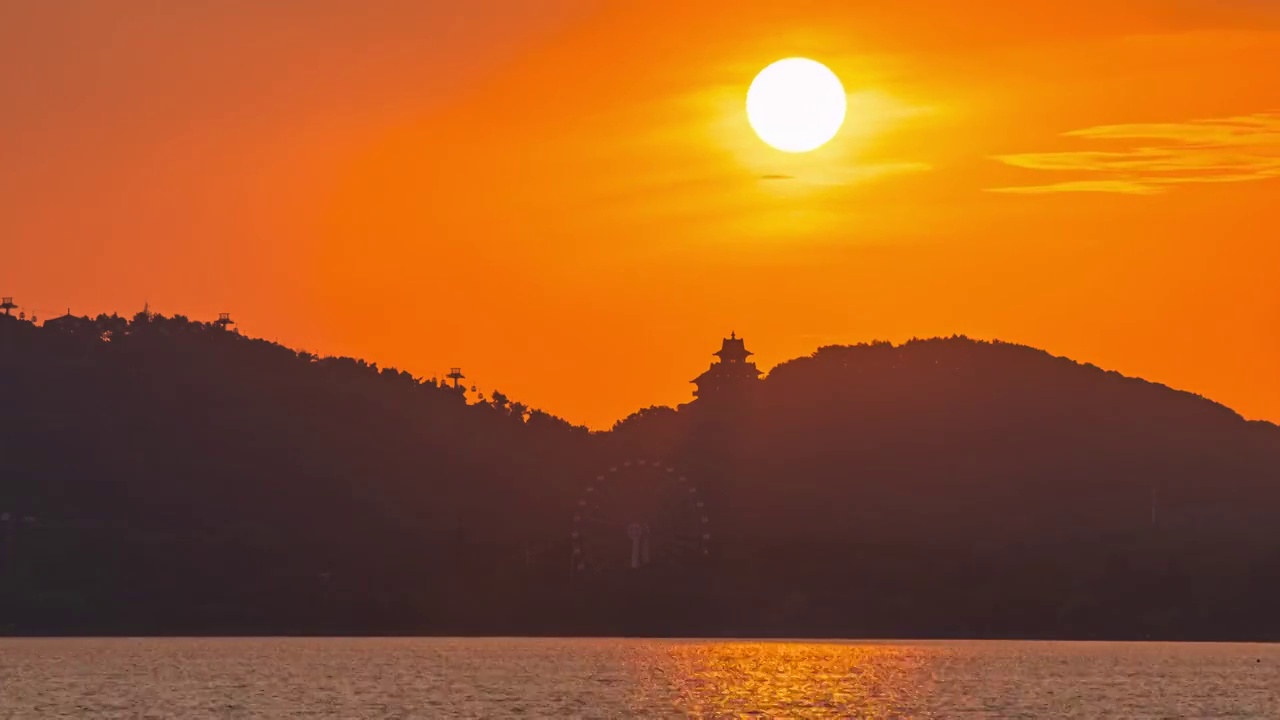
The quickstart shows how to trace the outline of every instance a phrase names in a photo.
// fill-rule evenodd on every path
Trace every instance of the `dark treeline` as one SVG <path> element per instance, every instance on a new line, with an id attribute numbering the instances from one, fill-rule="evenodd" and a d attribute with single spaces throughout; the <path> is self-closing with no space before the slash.
<path id="1" fill-rule="evenodd" d="M 320 358 L 184 318 L 142 314 L 35 325 L 0 315 L 0 630 L 23 633 L 405 633 L 1111 637 L 1280 639 L 1280 428 L 1242 418 L 1209 400 L 1014 345 L 957 338 L 827 348 L 784 364 L 739 392 L 635 413 L 607 432 L 592 433 L 495 393 L 481 402 L 443 385 L 348 358 Z M 715 530 L 709 556 L 677 566 L 597 573 L 572 569 L 569 536 L 577 501 L 596 473 L 629 457 L 668 461 L 698 480 Z"/>

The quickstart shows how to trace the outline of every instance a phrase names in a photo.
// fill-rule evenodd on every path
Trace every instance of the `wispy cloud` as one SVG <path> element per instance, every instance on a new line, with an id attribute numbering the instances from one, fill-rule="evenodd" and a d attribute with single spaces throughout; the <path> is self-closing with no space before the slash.
<path id="1" fill-rule="evenodd" d="M 932 171 L 933 167 L 929 163 L 904 161 L 888 162 L 854 164 L 814 169 L 810 172 L 796 174 L 797 179 L 810 184 L 830 186 L 850 185 L 884 177 Z"/>
<path id="2" fill-rule="evenodd" d="M 1037 171 L 1075 174 L 1074 178 L 1043 184 L 990 188 L 993 193 L 1040 194 L 1067 192 L 1098 192 L 1143 195 L 1160 194 L 1177 184 L 1248 182 L 1280 177 L 1280 113 L 1268 113 L 1198 120 L 1180 123 L 1152 123 L 1097 126 L 1068 132 L 1063 136 L 1098 142 L 1129 144 L 1125 149 L 1064 151 L 1001 155 L 993 158 L 1009 166 Z"/>

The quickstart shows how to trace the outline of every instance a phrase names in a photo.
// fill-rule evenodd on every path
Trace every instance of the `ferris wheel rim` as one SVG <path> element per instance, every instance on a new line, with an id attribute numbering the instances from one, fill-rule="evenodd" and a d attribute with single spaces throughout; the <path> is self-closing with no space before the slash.
<path id="1" fill-rule="evenodd" d="M 664 541 L 659 545 L 664 557 L 683 557 L 691 554 L 696 560 L 709 556 L 713 537 L 706 505 L 695 481 L 691 481 L 689 475 L 679 470 L 675 464 L 666 461 L 637 458 L 610 465 L 607 471 L 595 475 L 593 481 L 589 481 L 577 498 L 570 535 L 572 566 L 578 572 L 589 570 L 604 571 L 608 563 L 592 557 L 588 528 L 613 527 L 616 523 L 594 516 L 592 500 L 600 498 L 608 492 L 608 488 L 616 486 L 618 478 L 635 468 L 655 469 L 674 480 L 674 488 L 685 490 L 673 496 L 672 501 L 685 511 L 691 525 L 685 528 L 688 532 L 662 536 Z M 652 525 L 661 523 L 645 523 L 646 531 Z M 646 558 L 650 551 L 646 545 Z"/>

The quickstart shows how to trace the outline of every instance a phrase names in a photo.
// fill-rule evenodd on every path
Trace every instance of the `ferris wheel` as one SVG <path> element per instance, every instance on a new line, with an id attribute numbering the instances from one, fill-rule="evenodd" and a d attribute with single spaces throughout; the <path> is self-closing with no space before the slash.
<path id="1" fill-rule="evenodd" d="M 673 467 L 662 462 L 635 460 L 612 466 L 584 488 L 575 505 L 571 537 L 573 570 L 586 572 L 635 571 L 647 568 L 681 569 L 697 563 L 710 554 L 711 535 L 705 502 L 696 483 Z"/>

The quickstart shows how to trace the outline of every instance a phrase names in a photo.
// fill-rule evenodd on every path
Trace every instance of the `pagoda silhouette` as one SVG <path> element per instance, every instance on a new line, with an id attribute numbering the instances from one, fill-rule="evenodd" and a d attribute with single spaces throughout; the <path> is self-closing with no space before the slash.
<path id="1" fill-rule="evenodd" d="M 749 358 L 753 353 L 745 348 L 744 341 L 731 332 L 730 337 L 722 339 L 722 348 L 714 354 L 719 359 L 710 365 L 709 369 L 691 381 L 696 387 L 694 394 L 696 399 L 712 401 L 741 395 L 759 381 L 761 372 Z"/>

